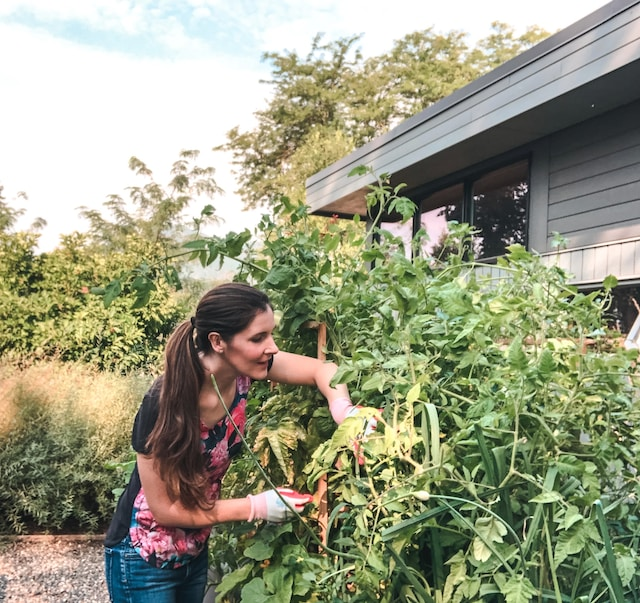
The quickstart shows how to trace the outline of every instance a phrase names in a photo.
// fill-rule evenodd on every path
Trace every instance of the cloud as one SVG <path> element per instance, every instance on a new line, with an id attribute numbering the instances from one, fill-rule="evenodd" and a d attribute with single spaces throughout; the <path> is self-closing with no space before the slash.
<path id="1" fill-rule="evenodd" d="M 5 194 L 13 195 L 24 190 L 30 199 L 25 222 L 41 216 L 50 224 L 44 232 L 67 233 L 83 226 L 77 219 L 77 206 L 100 207 L 109 193 L 123 193 L 123 188 L 137 183 L 127 166 L 130 155 L 135 155 L 147 163 L 161 183 L 167 181 L 169 168 L 183 148 L 203 150 L 203 162 L 215 166 L 219 183 L 227 192 L 223 204 L 238 204 L 231 194 L 236 187 L 227 158 L 207 153 L 213 146 L 224 142 L 227 130 L 236 125 L 251 123 L 253 112 L 264 103 L 266 87 L 259 84 L 261 73 L 214 58 L 168 61 L 134 58 L 77 45 L 28 28 L 0 26 L 0 51 L 3 55 L 18 54 L 22 60 L 0 64 L 0 77 L 9 93 L 4 96 L 0 124 L 3 135 L 0 145 L 0 184 L 5 184 Z M 52 240 L 43 241 L 44 248 L 57 244 L 57 233 Z"/>
<path id="2" fill-rule="evenodd" d="M 432 27 L 438 32 L 462 30 L 477 38 L 489 34 L 491 21 L 500 20 L 522 31 L 527 25 L 538 24 L 550 31 L 570 24 L 603 4 L 598 1 L 564 2 L 541 0 L 528 5 L 504 0 L 461 0 L 457 2 L 357 0 L 259 0 L 91 0 L 1 0 L 0 5 L 0 54 L 11 59 L 0 62 L 0 80 L 3 84 L 3 110 L 0 114 L 0 182 L 12 207 L 26 206 L 15 195 L 24 190 L 30 198 L 25 223 L 39 215 L 49 222 L 41 248 L 52 248 L 60 235 L 84 226 L 77 220 L 77 206 L 99 208 L 107 196 L 136 183 L 126 164 L 133 154 L 148 164 L 160 182 L 168 181 L 168 170 L 181 149 L 201 149 L 203 164 L 215 166 L 218 180 L 227 193 L 214 204 L 235 229 L 252 221 L 237 210 L 236 185 L 228 158 L 213 154 L 208 150 L 226 140 L 226 132 L 238 124 L 245 131 L 254 125 L 254 113 L 264 107 L 270 89 L 259 81 L 270 78 L 270 65 L 261 62 L 262 53 L 292 51 L 305 58 L 317 33 L 324 33 L 324 43 L 362 33 L 359 45 L 366 56 L 387 52 L 398 39 L 411 32 Z"/>

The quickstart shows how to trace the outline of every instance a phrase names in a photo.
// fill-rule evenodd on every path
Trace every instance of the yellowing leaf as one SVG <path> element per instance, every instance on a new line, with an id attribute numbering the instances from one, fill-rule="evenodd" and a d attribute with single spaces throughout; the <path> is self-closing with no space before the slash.
<path id="1" fill-rule="evenodd" d="M 419 399 L 421 391 L 421 387 L 419 383 L 417 383 L 408 391 L 406 399 L 408 403 L 412 403 Z"/>
<path id="2" fill-rule="evenodd" d="M 507 574 L 502 574 L 496 573 L 495 579 L 501 592 L 505 598 L 505 603 L 528 603 L 534 596 L 539 594 L 538 591 L 527 577 L 523 575 L 514 575 L 507 578 Z"/>
<path id="3" fill-rule="evenodd" d="M 479 561 L 484 562 L 488 560 L 491 556 L 491 551 L 487 545 L 486 545 L 484 540 L 478 537 L 474 537 L 472 545 L 472 553 L 474 558 Z"/>

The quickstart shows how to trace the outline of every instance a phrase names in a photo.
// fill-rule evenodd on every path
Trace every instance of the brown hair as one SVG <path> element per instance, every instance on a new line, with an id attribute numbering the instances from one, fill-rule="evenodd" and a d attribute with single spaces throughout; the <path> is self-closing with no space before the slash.
<path id="1" fill-rule="evenodd" d="M 186 508 L 209 508 L 213 505 L 205 496 L 208 484 L 205 469 L 205 460 L 201 447 L 198 400 L 205 376 L 200 363 L 198 352 L 208 353 L 212 349 L 208 337 L 211 332 L 218 332 L 226 342 L 247 327 L 258 313 L 270 307 L 269 299 L 266 294 L 244 283 L 226 283 L 209 290 L 199 301 L 194 318 L 179 324 L 168 340 L 164 356 L 164 371 L 160 393 L 158 418 L 147 442 L 149 452 L 154 456 L 161 478 L 165 481 L 170 498 L 181 502 Z"/>

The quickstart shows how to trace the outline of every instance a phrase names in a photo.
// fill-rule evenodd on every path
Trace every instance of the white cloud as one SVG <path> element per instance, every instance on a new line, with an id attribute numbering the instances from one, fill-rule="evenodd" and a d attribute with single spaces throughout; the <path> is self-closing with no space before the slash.
<path id="1" fill-rule="evenodd" d="M 11 28 L 0 27 L 0 51 L 5 57 L 9 51 L 22 55 L 19 63 L 4 62 L 0 67 L 0 79 L 11 89 L 3 97 L 3 110 L 0 114 L 0 181 L 9 197 L 24 190 L 29 198 L 27 222 L 38 216 L 48 221 L 41 247 L 50 248 L 57 243 L 58 233 L 68 233 L 83 226 L 77 219 L 77 206 L 100 207 L 109 193 L 123 193 L 124 187 L 137 183 L 127 166 L 130 155 L 135 155 L 147 163 L 161 183 L 168 180 L 168 170 L 182 148 L 198 149 L 203 152 L 202 163 L 216 167 L 218 183 L 229 193 L 214 206 L 239 204 L 231 195 L 236 186 L 226 161 L 219 165 L 223 158 L 208 152 L 213 146 L 224 142 L 226 133 L 234 125 L 250 122 L 253 111 L 261 104 L 267 89 L 258 83 L 260 73 L 243 71 L 239 75 L 234 65 L 210 59 L 168 62 L 131 58 L 81 47 L 15 26 Z"/>
<path id="2" fill-rule="evenodd" d="M 136 31 L 145 3 L 133 3 L 126 0 L 93 0 L 89 2 L 82 0 L 57 0 L 53 2 L 46 0 L 4 0 L 0 6 L 0 15 L 8 16 L 18 12 L 29 13 L 36 16 L 39 21 L 66 21 L 71 20 L 78 21 L 98 29 L 110 29 L 115 27 L 129 31 Z"/>
<path id="3" fill-rule="evenodd" d="M 147 163 L 161 183 L 168 179 L 168 169 L 182 148 L 201 149 L 203 164 L 216 166 L 218 182 L 228 193 L 214 204 L 228 220 L 228 229 L 250 224 L 252 219 L 236 210 L 240 203 L 232 193 L 236 186 L 228 161 L 207 151 L 225 140 L 226 131 L 239 124 L 244 130 L 252 126 L 254 112 L 264 107 L 269 89 L 258 80 L 269 79 L 269 66 L 260 62 L 262 52 L 292 50 L 305 57 L 316 33 L 325 33 L 324 42 L 363 33 L 359 46 L 369 55 L 389 51 L 394 41 L 415 30 L 431 27 L 440 32 L 462 30 L 477 38 L 488 35 L 491 21 L 500 20 L 520 30 L 535 23 L 551 31 L 568 25 L 604 4 L 597 0 L 541 0 L 529 4 L 500 0 L 462 0 L 446 3 L 429 0 L 394 0 L 393 4 L 382 0 L 282 0 L 278 2 L 241 0 L 232 3 L 222 0 L 91 0 L 1 0 L 0 55 L 11 59 L 0 62 L 3 108 L 0 114 L 0 184 L 10 202 L 22 190 L 30 197 L 25 223 L 39 215 L 49 222 L 41 248 L 52 248 L 60 235 L 84 226 L 77 219 L 77 206 L 100 207 L 108 194 L 121 192 L 136 181 L 126 165 L 133 154 Z M 92 33 L 112 31 L 115 39 L 144 45 L 140 48 L 123 46 L 110 51 L 99 49 L 112 38 L 90 39 L 91 45 L 67 41 L 53 35 L 65 28 L 79 39 Z M 37 16 L 37 26 L 18 25 L 30 13 Z M 172 59 L 150 58 L 153 50 Z M 11 206 L 25 207 L 18 199 Z"/>

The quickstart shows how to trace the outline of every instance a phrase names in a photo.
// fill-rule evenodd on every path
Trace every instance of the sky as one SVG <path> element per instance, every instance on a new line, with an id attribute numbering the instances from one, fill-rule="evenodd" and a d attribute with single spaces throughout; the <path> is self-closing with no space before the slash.
<path id="1" fill-rule="evenodd" d="M 0 182 L 5 200 L 12 208 L 26 210 L 17 227 L 26 227 L 36 218 L 46 219 L 38 250 L 49 251 L 58 244 L 60 235 L 84 230 L 88 226 L 79 216 L 79 207 L 101 210 L 109 194 L 127 195 L 127 187 L 145 184 L 127 166 L 132 155 L 145 162 L 160 185 L 169 182 L 169 169 L 184 148 L 200 150 L 199 165 L 215 167 L 215 179 L 224 192 L 211 201 L 222 220 L 213 232 L 219 234 L 256 225 L 260 212 L 244 212 L 235 192 L 238 188 L 228 156 L 211 150 L 226 141 L 226 133 L 237 125 L 242 132 L 253 128 L 255 112 L 266 108 L 270 87 L 259 80 L 270 79 L 270 65 L 262 60 L 264 52 L 309 54 L 314 36 L 321 33 L 325 42 L 360 34 L 358 45 L 365 57 L 388 53 L 395 41 L 414 31 L 430 28 L 435 32 L 463 31 L 470 45 L 490 33 L 492 21 L 508 23 L 518 35 L 534 24 L 554 33 L 606 4 L 604 0 L 539 0 L 532 2 L 497 0 L 268 0 L 0 0 Z"/>

